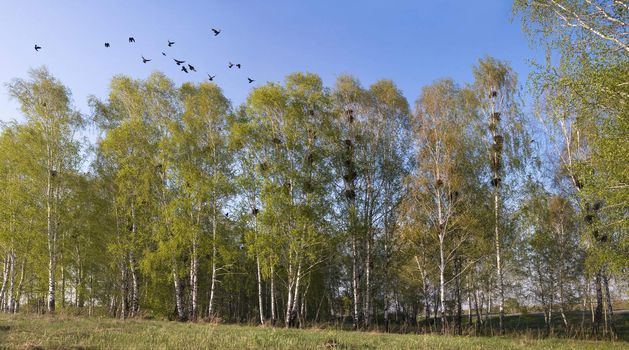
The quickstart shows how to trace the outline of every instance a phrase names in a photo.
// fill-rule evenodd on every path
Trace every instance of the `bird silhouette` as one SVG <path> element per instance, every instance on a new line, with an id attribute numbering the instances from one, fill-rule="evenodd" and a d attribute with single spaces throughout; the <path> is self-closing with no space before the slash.
<path id="1" fill-rule="evenodd" d="M 185 63 L 185 61 L 180 61 L 176 59 L 173 60 L 175 61 L 177 65 L 182 65 L 180 64 Z"/>
<path id="2" fill-rule="evenodd" d="M 241 68 L 241 64 L 237 64 L 235 65 L 239 70 Z"/>
<path id="3" fill-rule="evenodd" d="M 163 51 L 162 54 L 163 56 L 167 56 L 166 55 Z"/>
<path id="4" fill-rule="evenodd" d="M 249 78 L 247 78 L 249 83 L 250 83 L 250 84 L 254 82 L 256 80 Z"/>
<path id="5" fill-rule="evenodd" d="M 189 64 L 188 65 L 188 66 L 190 70 L 191 71 L 197 72 L 196 71 L 195 67 Z"/>
<path id="6" fill-rule="evenodd" d="M 109 48 L 110 47 L 110 43 L 107 42 L 103 45 L 107 48 Z"/>
<path id="7" fill-rule="evenodd" d="M 228 67 L 231 68 L 235 65 L 234 64 L 230 62 L 229 63 Z"/>
<path id="8" fill-rule="evenodd" d="M 36 44 L 35 45 L 34 47 L 35 51 L 39 51 L 42 47 L 41 47 Z"/>
<path id="9" fill-rule="evenodd" d="M 213 76 L 209 74 L 208 73 L 209 81 L 213 81 L 213 79 L 214 79 L 216 75 Z"/>
<path id="10" fill-rule="evenodd" d="M 212 28 L 212 30 L 214 34 L 214 36 L 216 36 L 220 34 L 222 32 L 220 31 L 222 30 L 218 29 L 219 30 Z"/>
<path id="11" fill-rule="evenodd" d="M 134 37 L 129 37 L 128 39 L 129 43 L 135 43 L 135 41 Z"/>
<path id="12" fill-rule="evenodd" d="M 142 59 L 143 63 L 146 63 L 151 61 L 151 59 L 147 59 L 143 57 L 145 56 L 142 56 Z"/>
<path id="13" fill-rule="evenodd" d="M 186 72 L 184 73 L 188 73 L 188 71 L 185 66 L 182 66 L 181 71 Z"/>
<path id="14" fill-rule="evenodd" d="M 172 47 L 173 44 L 175 44 L 175 42 L 170 42 L 172 41 L 168 40 L 168 46 L 171 47 Z"/>

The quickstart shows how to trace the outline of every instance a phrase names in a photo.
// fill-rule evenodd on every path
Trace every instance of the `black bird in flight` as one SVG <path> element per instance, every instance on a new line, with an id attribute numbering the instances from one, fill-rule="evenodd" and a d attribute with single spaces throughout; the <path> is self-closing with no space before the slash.
<path id="1" fill-rule="evenodd" d="M 184 73 L 188 73 L 188 71 L 185 66 L 182 66 L 181 71 L 186 72 Z"/>
<path id="2" fill-rule="evenodd" d="M 182 65 L 180 64 L 185 63 L 185 61 L 180 61 L 176 59 L 173 60 L 175 61 L 177 65 Z"/>
<path id="3" fill-rule="evenodd" d="M 168 46 L 171 47 L 172 47 L 173 44 L 175 44 L 175 42 L 172 42 L 168 40 Z"/>
<path id="4" fill-rule="evenodd" d="M 208 73 L 209 81 L 213 81 L 213 79 L 214 79 L 216 75 L 213 76 L 209 74 Z"/>
<path id="5" fill-rule="evenodd" d="M 216 36 L 220 34 L 222 32 L 220 31 L 222 30 L 218 29 L 219 30 L 212 28 L 212 30 L 214 34 L 214 36 Z"/>
<path id="6" fill-rule="evenodd" d="M 129 37 L 128 39 L 129 43 L 135 43 L 135 41 L 134 37 Z"/>
<path id="7" fill-rule="evenodd" d="M 234 64 L 230 62 L 229 63 L 228 67 L 231 68 L 235 65 Z"/>
<path id="8" fill-rule="evenodd" d="M 151 61 L 151 59 L 147 59 L 143 57 L 145 56 L 142 56 L 143 63 L 146 63 Z"/>
<path id="9" fill-rule="evenodd" d="M 241 68 L 241 64 L 237 64 L 235 65 L 239 70 Z"/>
<path id="10" fill-rule="evenodd" d="M 163 56 L 167 56 L 166 55 L 163 51 L 162 54 Z"/>
<path id="11" fill-rule="evenodd" d="M 188 65 L 188 66 L 190 70 L 191 71 L 197 72 L 196 71 L 195 67 L 189 64 Z"/>
<path id="12" fill-rule="evenodd" d="M 110 47 L 110 43 L 107 42 L 103 45 L 107 48 L 109 48 Z"/>
<path id="13" fill-rule="evenodd" d="M 254 82 L 256 80 L 249 78 L 247 78 L 249 83 L 250 84 Z"/>
<path id="14" fill-rule="evenodd" d="M 35 45 L 34 47 L 35 51 L 39 51 L 42 47 L 41 47 L 36 44 Z"/>

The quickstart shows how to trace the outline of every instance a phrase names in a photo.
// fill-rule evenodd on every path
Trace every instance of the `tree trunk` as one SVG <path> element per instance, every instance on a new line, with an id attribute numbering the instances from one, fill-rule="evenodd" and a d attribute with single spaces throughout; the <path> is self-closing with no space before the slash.
<path id="1" fill-rule="evenodd" d="M 185 314 L 183 302 L 181 285 L 178 273 L 177 263 L 175 257 L 172 260 L 172 271 L 174 283 L 174 289 L 176 305 L 177 317 L 179 321 L 185 321 Z"/>
<path id="2" fill-rule="evenodd" d="M 139 275 L 138 277 L 139 272 L 137 269 L 137 264 L 133 252 L 129 253 L 129 267 L 131 275 L 132 284 L 131 307 L 131 316 L 134 317 L 138 315 L 139 311 Z"/>
<path id="3" fill-rule="evenodd" d="M 502 267 L 501 258 L 501 240 L 499 230 L 499 199 L 498 188 L 496 185 L 494 192 L 494 206 L 495 220 L 494 224 L 495 228 L 495 234 L 496 264 L 496 270 L 498 286 L 499 300 L 499 333 L 502 335 L 504 332 L 504 288 Z"/>
<path id="4" fill-rule="evenodd" d="M 276 314 L 276 302 L 275 298 L 274 269 L 273 265 L 271 263 L 270 270 L 270 291 L 271 313 L 271 323 L 274 327 L 277 319 Z"/>
<path id="5" fill-rule="evenodd" d="M 8 298 L 6 310 L 9 313 L 13 313 L 14 307 L 14 290 L 16 270 L 15 267 L 15 252 L 11 250 L 10 257 L 10 266 L 9 281 Z"/>
<path id="6" fill-rule="evenodd" d="M 474 306 L 476 317 L 476 331 L 477 335 L 480 332 L 482 324 L 482 320 L 481 316 L 482 310 L 481 311 L 482 304 L 479 304 L 478 297 L 478 291 L 474 289 Z"/>
<path id="7" fill-rule="evenodd" d="M 197 302 L 198 294 L 198 253 L 197 251 L 198 247 L 197 238 L 196 232 L 193 237 L 192 246 L 191 258 L 190 273 L 190 303 L 189 316 L 191 320 L 196 320 L 197 316 L 198 300 Z"/>
<path id="8" fill-rule="evenodd" d="M 213 206 L 213 210 L 212 235 L 212 255 L 211 274 L 211 278 L 210 295 L 208 309 L 208 316 L 211 320 L 214 316 L 213 314 L 214 310 L 213 305 L 214 301 L 216 284 L 216 276 L 217 270 L 216 266 L 217 250 L 216 244 L 217 228 L 217 213 L 216 202 Z"/>
<path id="9" fill-rule="evenodd" d="M 9 256 L 8 254 L 3 257 L 3 277 L 2 286 L 0 289 L 0 310 L 4 311 L 5 310 L 6 300 L 6 291 L 8 283 L 9 271 Z"/>
<path id="10" fill-rule="evenodd" d="M 461 335 L 462 333 L 462 306 L 461 293 L 460 270 L 460 266 L 461 262 L 459 258 L 455 257 L 454 263 L 455 267 L 455 288 L 456 310 L 456 315 L 455 322 L 456 334 Z"/>
<path id="11" fill-rule="evenodd" d="M 25 259 L 22 259 L 20 270 L 20 277 L 18 285 L 17 290 L 15 301 L 14 313 L 15 313 L 19 312 L 21 296 L 22 296 L 24 278 L 25 274 Z"/>
<path id="12" fill-rule="evenodd" d="M 60 271 L 61 286 L 60 290 L 61 304 L 62 308 L 65 308 L 66 296 L 66 278 L 65 269 L 64 258 L 63 249 L 64 251 L 63 236 L 62 239 L 62 252 L 59 257 L 61 262 Z"/>
<path id="13" fill-rule="evenodd" d="M 47 153 L 48 157 L 47 164 L 47 187 L 46 198 L 47 220 L 48 254 L 49 252 L 48 273 L 48 292 L 47 309 L 49 313 L 55 312 L 55 289 L 56 281 L 55 277 L 56 263 L 56 249 L 57 227 L 54 217 L 54 202 L 55 190 L 53 182 L 53 174 L 56 170 L 53 167 L 53 154 L 50 145 L 47 145 Z"/>
<path id="14" fill-rule="evenodd" d="M 606 300 L 608 317 L 608 325 L 610 333 L 611 338 L 615 338 L 617 333 L 614 323 L 614 318 L 612 300 L 610 291 L 609 286 L 609 281 L 606 273 L 602 273 L 602 277 Z"/>
<path id="15" fill-rule="evenodd" d="M 300 327 L 298 319 L 300 309 L 299 296 L 300 296 L 299 291 L 301 279 L 301 261 L 298 265 L 297 273 L 295 277 L 295 285 L 293 295 L 292 310 L 290 310 L 290 314 L 289 327 Z"/>
<path id="16" fill-rule="evenodd" d="M 126 319 L 128 315 L 127 313 L 128 309 L 128 269 L 126 263 L 126 258 L 120 263 L 121 275 L 121 302 L 120 319 Z M 112 297 L 112 299 L 112 305 L 116 303 Z"/>
<path id="17" fill-rule="evenodd" d="M 371 293 L 371 249 L 371 233 L 370 222 L 368 222 L 367 235 L 366 239 L 365 266 L 365 280 L 364 303 L 364 308 L 363 312 L 364 316 L 364 326 L 367 330 L 369 328 L 371 320 L 371 307 L 370 303 Z"/>
<path id="18" fill-rule="evenodd" d="M 293 271 L 292 263 L 289 263 L 288 272 L 288 277 L 287 275 L 288 280 L 287 299 L 286 307 L 285 312 L 285 327 L 288 328 L 290 327 L 290 315 L 292 310 L 293 294 L 292 296 L 293 291 L 293 287 L 294 283 L 293 274 L 292 269 Z"/>
<path id="19" fill-rule="evenodd" d="M 440 276 L 439 293 L 440 306 L 441 328 L 441 332 L 444 333 L 447 331 L 447 321 L 445 311 L 446 306 L 445 305 L 445 261 L 444 242 L 444 238 L 440 232 L 439 239 L 439 251 L 440 255 L 439 272 Z"/>
<path id="20" fill-rule="evenodd" d="M 601 322 L 603 315 L 602 316 L 603 310 L 603 294 L 601 285 L 602 283 L 602 269 L 599 269 L 596 273 L 595 278 L 596 300 L 596 308 L 594 314 L 594 320 L 592 324 L 592 335 L 599 335 Z"/>
<path id="21" fill-rule="evenodd" d="M 257 276 L 258 298 L 258 307 L 260 324 L 264 324 L 265 319 L 264 321 L 263 301 L 262 280 L 260 263 L 260 259 L 258 255 L 256 255 L 256 262 Z"/>
<path id="22" fill-rule="evenodd" d="M 355 233 L 352 227 L 352 280 L 353 302 L 353 329 L 357 330 L 359 326 L 359 304 L 359 282 L 357 261 L 358 257 L 356 237 Z"/>

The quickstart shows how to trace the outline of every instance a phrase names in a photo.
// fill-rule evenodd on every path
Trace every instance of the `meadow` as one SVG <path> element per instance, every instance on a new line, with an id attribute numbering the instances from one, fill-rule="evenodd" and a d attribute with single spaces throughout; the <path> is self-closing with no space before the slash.
<path id="1" fill-rule="evenodd" d="M 534 336 L 486 337 L 451 336 L 416 334 L 388 334 L 372 332 L 355 332 L 330 329 L 290 329 L 266 327 L 199 323 L 184 323 L 169 321 L 147 320 L 121 320 L 97 317 L 18 315 L 0 314 L 0 349 L 269 349 L 627 349 L 629 344 L 625 342 L 589 341 L 556 338 L 538 339 Z"/>

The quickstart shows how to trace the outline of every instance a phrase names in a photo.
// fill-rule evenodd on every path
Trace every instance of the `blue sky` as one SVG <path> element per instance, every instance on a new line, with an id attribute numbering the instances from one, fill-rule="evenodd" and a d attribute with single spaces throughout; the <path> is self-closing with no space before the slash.
<path id="1" fill-rule="evenodd" d="M 412 105 L 422 87 L 441 77 L 451 77 L 462 84 L 471 81 L 471 67 L 481 56 L 490 55 L 510 62 L 518 74 L 523 86 L 530 70 L 529 59 L 540 55 L 530 45 L 517 18 L 512 21 L 511 0 L 354 1 L 328 0 L 299 1 L 279 0 L 252 1 L 200 1 L 126 0 L 90 1 L 70 0 L 30 1 L 0 0 L 0 120 L 20 118 L 17 102 L 9 100 L 5 84 L 15 77 L 26 77 L 29 69 L 43 65 L 72 90 L 75 104 L 83 113 L 89 113 L 86 101 L 91 94 L 104 99 L 112 75 L 123 74 L 142 79 L 155 70 L 163 71 L 177 83 L 205 80 L 207 72 L 217 76 L 215 80 L 234 104 L 243 102 L 251 88 L 269 81 L 281 81 L 289 72 L 304 71 L 320 74 L 327 86 L 332 86 L 336 77 L 342 74 L 353 74 L 366 86 L 382 78 L 393 79 Z M 198 73 L 186 74 L 179 71 L 172 58 L 184 59 L 197 67 Z M 240 71 L 226 68 L 229 61 L 241 63 L 244 67 Z M 211 27 L 223 30 L 217 38 L 212 35 Z M 141 55 L 154 60 L 146 64 L 141 63 Z M 127 43 L 128 36 L 135 36 L 136 44 Z M 167 39 L 177 42 L 172 48 L 167 48 Z M 44 48 L 36 53 L 33 48 L 36 43 Z M 247 76 L 257 80 L 249 86 Z M 111 48 L 104 48 L 104 42 L 110 42 Z"/>

